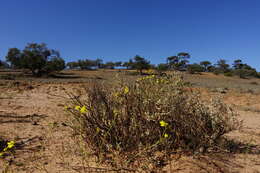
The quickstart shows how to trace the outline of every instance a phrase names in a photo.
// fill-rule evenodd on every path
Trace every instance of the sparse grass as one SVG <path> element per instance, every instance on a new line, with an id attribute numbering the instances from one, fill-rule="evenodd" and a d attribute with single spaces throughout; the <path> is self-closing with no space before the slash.
<path id="1" fill-rule="evenodd" d="M 227 152 L 234 153 L 238 153 L 242 154 L 240 153 L 249 154 L 260 154 L 260 150 L 259 146 L 251 144 L 252 143 L 246 143 L 240 142 L 236 140 L 232 139 L 224 139 L 223 141 L 222 139 L 221 147 L 225 150 L 227 150 Z"/>
<path id="2" fill-rule="evenodd" d="M 20 81 L 27 81 L 45 84 L 48 83 L 59 83 L 63 84 L 72 83 L 86 83 L 94 81 L 104 81 L 114 83 L 116 74 L 120 74 L 129 80 L 134 80 L 141 76 L 134 70 L 107 70 L 101 69 L 103 70 L 94 70 L 90 71 L 84 70 L 65 70 L 59 74 L 57 78 L 53 77 L 46 78 L 34 78 L 27 76 L 23 76 L 19 74 L 22 72 L 14 72 L 10 71 L 6 72 L 0 72 L 0 76 L 2 75 L 4 76 L 9 75 L 13 76 Z M 237 77 L 227 77 L 221 74 L 216 76 L 212 73 L 201 73 L 201 75 L 196 74 L 192 75 L 184 73 L 184 80 L 193 84 L 193 86 L 197 87 L 210 88 L 210 89 L 215 88 L 228 88 L 232 89 L 241 90 L 241 92 L 247 92 L 247 90 L 251 90 L 255 93 L 260 93 L 260 85 L 255 84 L 260 82 L 260 79 L 241 79 Z M 15 80 L 5 80 L 4 86 L 7 81 L 17 81 Z M 151 71 L 144 71 L 144 73 L 149 74 Z M 169 71 L 164 74 L 170 73 Z M 135 75 L 128 75 L 133 74 Z"/>
<path id="3" fill-rule="evenodd" d="M 250 82 L 251 85 L 258 85 L 258 82 L 254 81 Z"/>
<path id="4" fill-rule="evenodd" d="M 240 106 L 239 109 L 245 111 L 253 112 L 258 113 L 260 113 L 260 109 L 258 108 L 251 107 L 247 106 Z"/>

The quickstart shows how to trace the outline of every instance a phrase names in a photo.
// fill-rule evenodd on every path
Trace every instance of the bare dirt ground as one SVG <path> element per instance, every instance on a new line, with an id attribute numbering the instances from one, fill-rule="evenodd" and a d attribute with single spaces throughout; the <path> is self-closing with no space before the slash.
<path id="1" fill-rule="evenodd" d="M 0 137 L 11 140 L 15 140 L 18 145 L 14 155 L 0 160 L 0 172 L 31 172 L 48 172 L 52 173 L 61 172 L 109 172 L 109 169 L 103 165 L 98 164 L 96 159 L 87 153 L 84 157 L 77 144 L 78 140 L 73 138 L 74 135 L 67 122 L 68 117 L 64 110 L 64 106 L 67 100 L 67 96 L 66 92 L 76 92 L 82 84 L 87 85 L 88 79 L 101 80 L 110 80 L 109 76 L 114 74 L 90 72 L 86 78 L 75 81 L 71 79 L 54 81 L 50 80 L 43 81 L 13 80 L 0 80 Z M 239 118 L 244 122 L 241 130 L 231 132 L 227 136 L 246 145 L 239 146 L 234 152 L 228 154 L 226 153 L 201 154 L 188 156 L 179 156 L 173 155 L 173 161 L 167 164 L 163 170 L 167 172 L 219 172 L 260 173 L 260 93 L 259 86 L 249 84 L 253 81 L 248 80 L 232 79 L 228 78 L 223 80 L 214 78 L 209 75 L 196 75 L 187 79 L 192 83 L 196 83 L 195 78 L 198 78 L 197 87 L 203 88 L 203 92 L 209 96 L 214 96 L 218 95 L 222 96 L 224 101 L 236 110 L 240 114 Z M 214 89 L 225 86 L 225 92 Z M 216 80 L 221 80 L 224 84 L 216 83 Z M 248 86 L 252 87 L 252 91 L 248 91 Z M 110 170 L 110 172 L 121 172 L 114 170 Z M 227 85 L 224 81 L 232 82 Z M 257 81 L 260 86 L 260 80 Z"/>

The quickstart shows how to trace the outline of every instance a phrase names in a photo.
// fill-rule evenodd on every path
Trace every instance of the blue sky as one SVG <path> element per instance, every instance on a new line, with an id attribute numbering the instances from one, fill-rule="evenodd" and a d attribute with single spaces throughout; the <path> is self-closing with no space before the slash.
<path id="1" fill-rule="evenodd" d="M 67 61 L 89 58 L 90 59 L 101 58 L 107 61 L 126 61 L 137 54 L 145 57 L 155 64 L 165 62 L 167 57 L 171 56 L 183 51 L 191 53 L 191 62 L 198 62 L 204 60 L 209 60 L 215 63 L 219 58 L 227 59 L 230 64 L 235 59 L 240 59 L 256 68 L 260 71 L 260 25 L 260 0 L 0 0 L 0 59 L 4 60 L 4 58 L 9 48 L 16 47 L 22 49 L 28 42 L 47 43 L 48 47 L 59 50 L 63 58 Z"/>

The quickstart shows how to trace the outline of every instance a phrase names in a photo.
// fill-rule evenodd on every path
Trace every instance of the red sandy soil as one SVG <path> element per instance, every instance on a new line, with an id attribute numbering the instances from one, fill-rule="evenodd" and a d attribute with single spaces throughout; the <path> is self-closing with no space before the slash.
<path id="1" fill-rule="evenodd" d="M 20 83 L 16 86 L 0 88 L 0 136 L 24 144 L 15 152 L 14 157 L 7 157 L 4 164 L 3 159 L 0 159 L 0 171 L 6 168 L 6 161 L 9 161 L 10 166 L 10 170 L 15 170 L 12 172 L 22 172 L 26 173 L 33 172 L 48 172 L 52 173 L 61 172 L 97 172 L 97 167 L 101 168 L 91 156 L 83 163 L 81 154 L 76 148 L 75 142 L 72 138 L 73 134 L 66 121 L 68 117 L 64 111 L 64 106 L 67 100 L 67 96 L 65 92 L 72 91 L 75 93 L 80 84 L 32 84 L 32 86 Z M 255 148 L 254 150 L 247 153 L 221 153 L 187 156 L 173 156 L 173 161 L 162 169 L 166 172 L 178 172 L 182 173 L 191 172 L 219 172 L 260 173 L 260 157 L 259 148 Z M 254 94 L 243 94 L 231 91 L 224 95 L 225 102 L 233 107 L 240 114 L 239 118 L 244 121 L 242 130 L 230 132 L 227 136 L 238 141 L 260 146 L 260 110 L 260 95 Z"/>

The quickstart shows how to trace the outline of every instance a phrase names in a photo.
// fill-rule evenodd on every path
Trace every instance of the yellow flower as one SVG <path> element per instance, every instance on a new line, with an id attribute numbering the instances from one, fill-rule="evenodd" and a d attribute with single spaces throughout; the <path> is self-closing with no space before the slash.
<path id="1" fill-rule="evenodd" d="M 2 151 L 0 154 L 0 157 L 4 155 L 4 153 Z"/>
<path id="2" fill-rule="evenodd" d="M 168 123 L 162 120 L 161 122 L 160 120 L 160 125 L 161 127 L 165 127 L 168 126 Z"/>
<path id="3" fill-rule="evenodd" d="M 129 88 L 126 86 L 124 89 L 124 94 L 128 94 L 129 92 Z"/>
<path id="4" fill-rule="evenodd" d="M 169 136 L 166 132 L 164 135 L 164 138 L 168 138 Z"/>
<path id="5" fill-rule="evenodd" d="M 3 154 L 1 155 L 0 156 L 1 156 L 5 153 L 4 152 L 6 152 L 7 150 L 13 148 L 15 146 L 15 142 L 14 141 L 10 141 L 8 142 L 7 143 L 7 147 L 6 147 L 2 150 L 5 151 L 2 153 L 0 153 L 1 154 Z"/>
<path id="6" fill-rule="evenodd" d="M 86 113 L 88 111 L 86 107 L 87 106 L 82 106 L 80 110 L 80 113 Z"/>
<path id="7" fill-rule="evenodd" d="M 66 110 L 70 108 L 68 106 L 64 106 L 65 111 Z"/>
<path id="8" fill-rule="evenodd" d="M 79 110 L 78 111 L 82 108 L 79 106 L 75 106 L 75 110 Z"/>
<path id="9" fill-rule="evenodd" d="M 15 143 L 14 141 L 11 141 L 7 143 L 8 146 L 6 147 L 10 149 L 14 147 Z"/>

